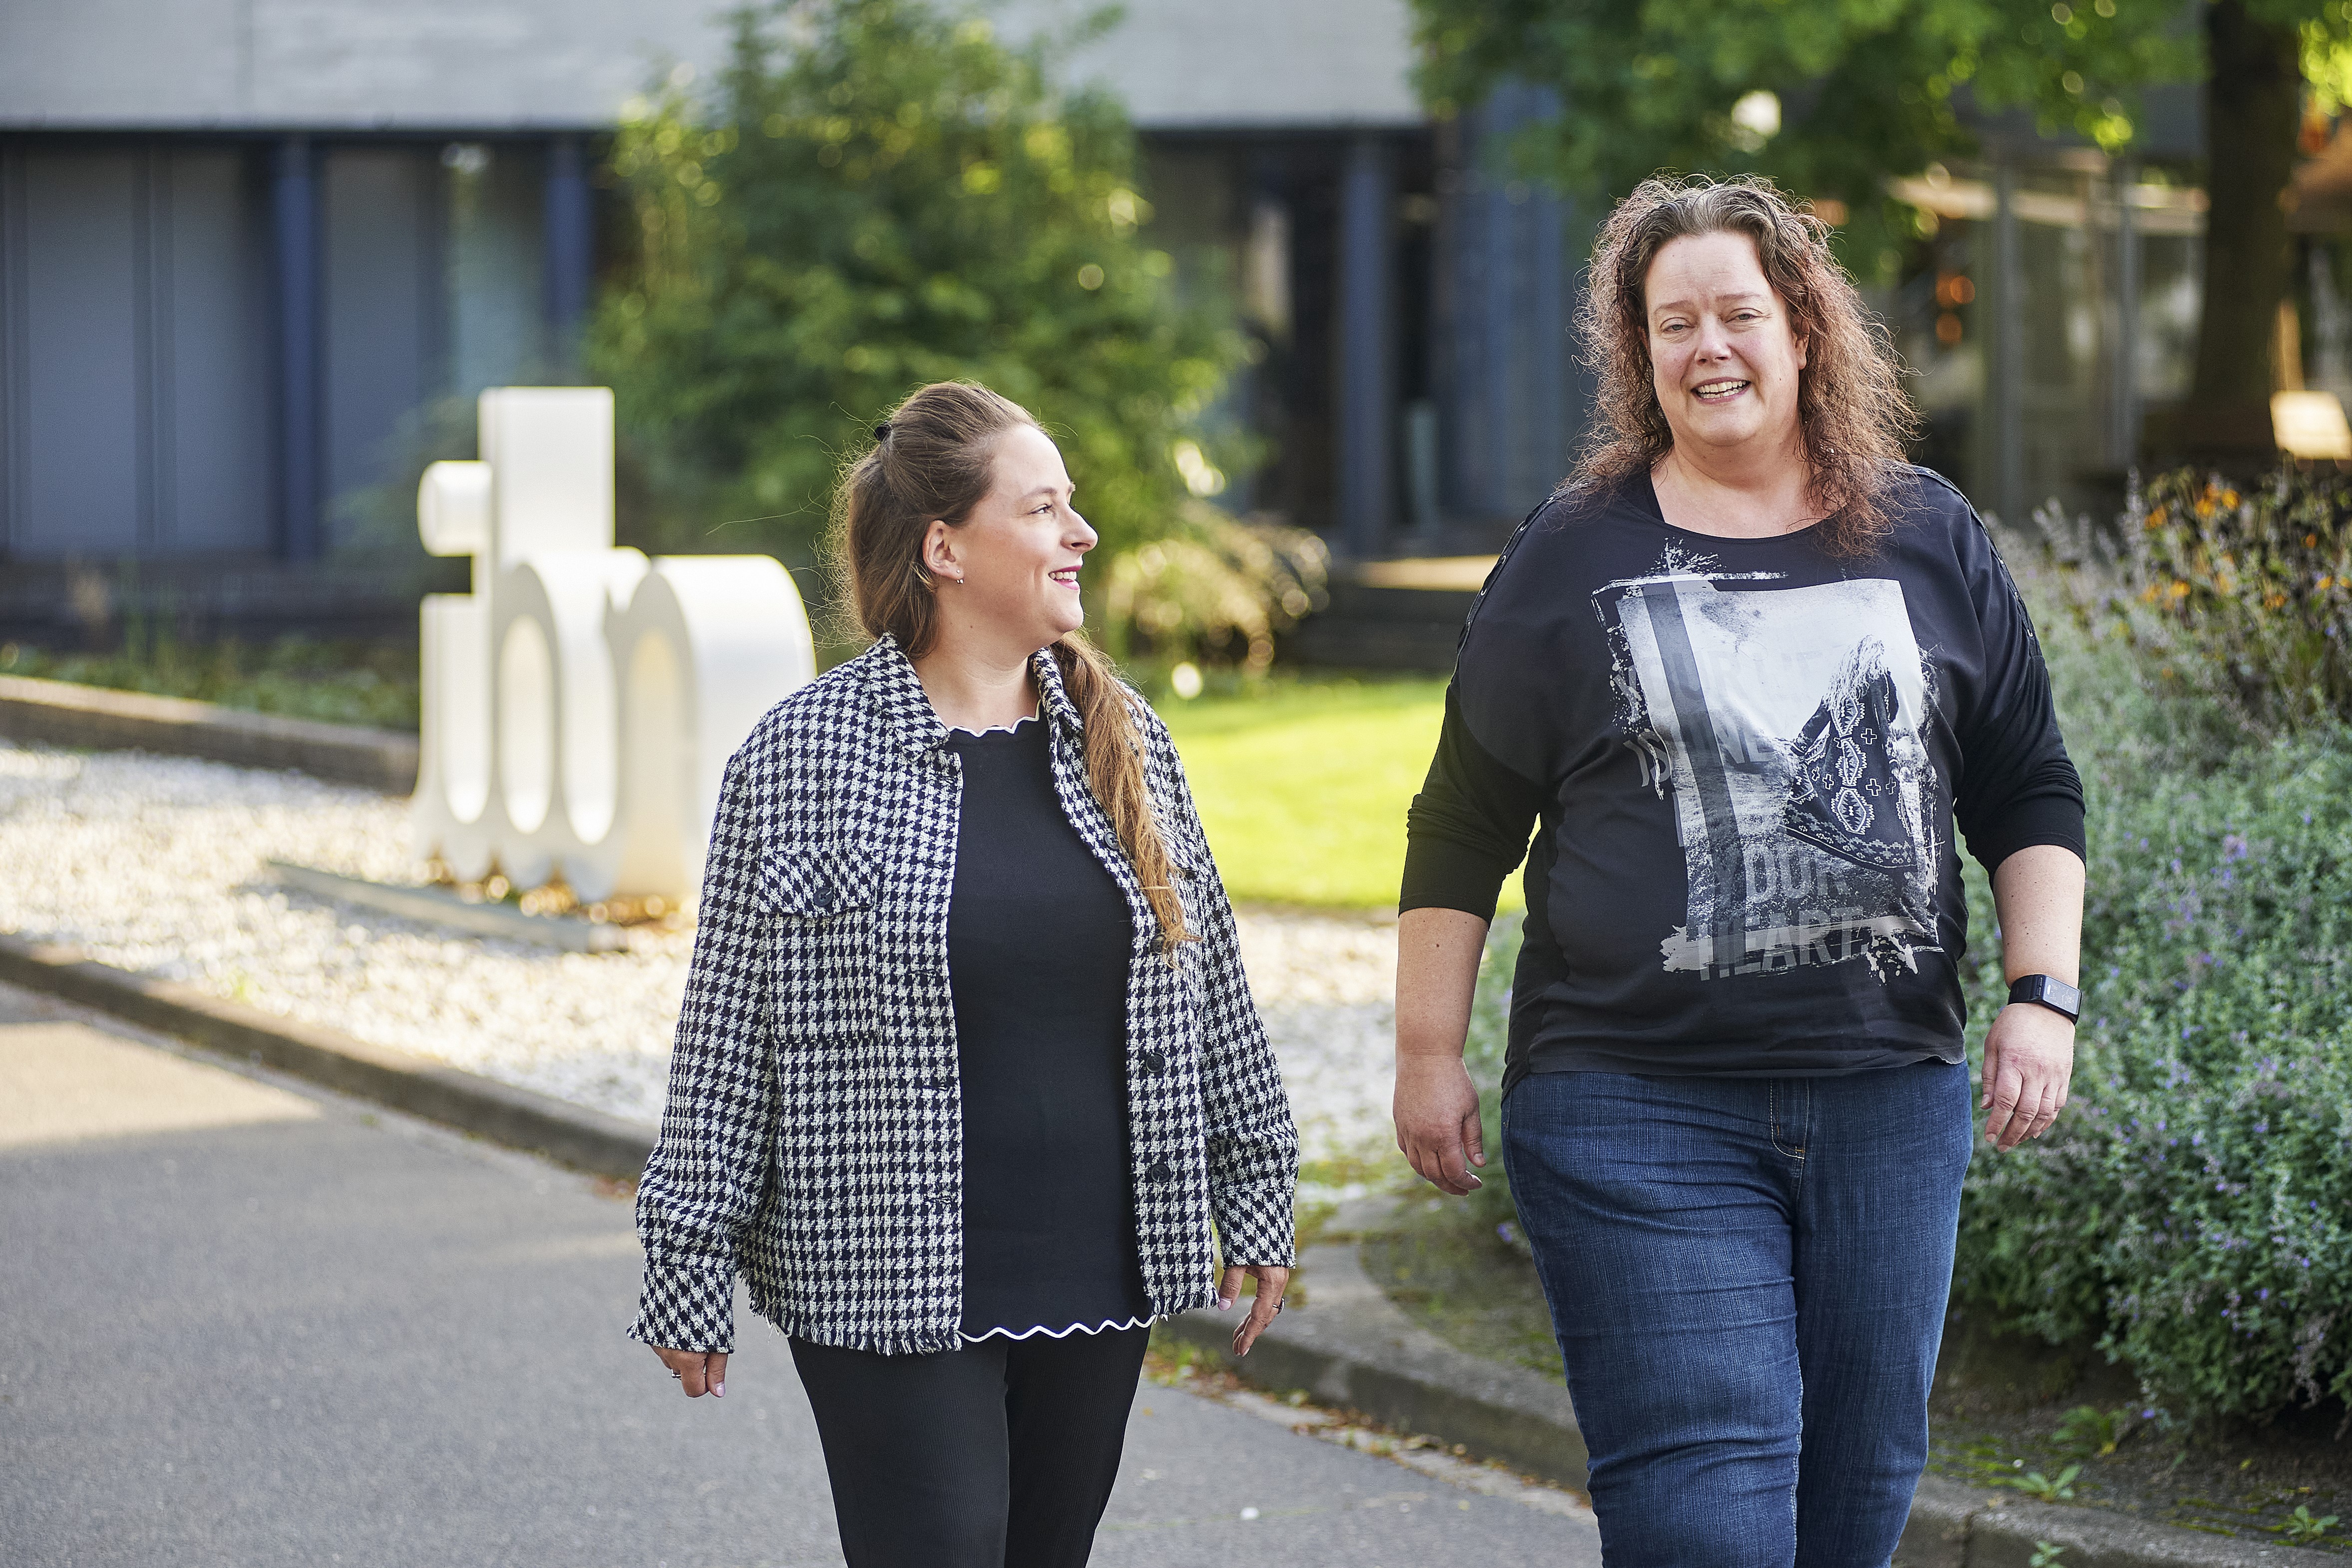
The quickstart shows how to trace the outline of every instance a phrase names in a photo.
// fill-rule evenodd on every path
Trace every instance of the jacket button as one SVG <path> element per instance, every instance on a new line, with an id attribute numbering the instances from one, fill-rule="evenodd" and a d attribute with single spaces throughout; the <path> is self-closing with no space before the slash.
<path id="1" fill-rule="evenodd" d="M 1167 1165 L 1161 1162 L 1154 1162 L 1144 1173 L 1145 1178 L 1151 1183 L 1163 1183 L 1169 1179 L 1170 1173 Z"/>
<path id="2" fill-rule="evenodd" d="M 1165 1070 L 1166 1059 L 1163 1054 L 1157 1050 L 1145 1050 L 1140 1057 L 1140 1064 L 1146 1072 L 1151 1074 L 1159 1074 Z"/>

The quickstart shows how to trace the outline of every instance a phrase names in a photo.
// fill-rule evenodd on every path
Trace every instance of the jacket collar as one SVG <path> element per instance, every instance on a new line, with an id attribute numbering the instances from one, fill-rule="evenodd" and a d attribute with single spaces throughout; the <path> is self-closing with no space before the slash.
<path id="1" fill-rule="evenodd" d="M 1060 667 L 1048 646 L 1033 656 L 1032 666 L 1040 693 L 1040 713 L 1075 740 L 1083 737 L 1083 721 L 1076 703 L 1067 693 Z"/>
<path id="2" fill-rule="evenodd" d="M 948 731 L 937 716 L 911 663 L 893 636 L 886 634 L 855 661 L 866 690 L 879 717 L 898 744 L 911 754 L 921 755 L 947 742 Z M 1047 647 L 1032 656 L 1032 668 L 1040 694 L 1040 715 L 1074 739 L 1083 736 L 1083 723 L 1077 709 L 1065 688 L 1059 665 Z"/>

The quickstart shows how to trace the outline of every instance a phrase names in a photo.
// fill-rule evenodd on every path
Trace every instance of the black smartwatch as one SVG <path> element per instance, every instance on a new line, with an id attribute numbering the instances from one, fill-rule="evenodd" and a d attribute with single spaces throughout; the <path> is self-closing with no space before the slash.
<path id="1" fill-rule="evenodd" d="M 2071 1023 L 2078 1020 L 2081 1008 L 2081 992 L 2077 987 L 2046 974 L 2029 974 L 2012 982 L 2009 994 L 2009 1002 L 2037 1004 L 2063 1016 Z"/>

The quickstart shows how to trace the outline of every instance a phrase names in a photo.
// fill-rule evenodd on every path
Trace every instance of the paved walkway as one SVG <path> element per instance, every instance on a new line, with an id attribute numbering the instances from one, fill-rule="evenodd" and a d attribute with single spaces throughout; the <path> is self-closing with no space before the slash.
<path id="1" fill-rule="evenodd" d="M 814 1432 L 780 1341 L 750 1316 L 724 1403 L 678 1398 L 651 1355 L 619 1337 L 635 1299 L 637 1257 L 626 1203 L 581 1177 L 331 1097 L 234 1072 L 89 1016 L 0 986 L 0 1541 L 11 1565 L 315 1568 L 333 1564 L 731 1567 L 840 1563 Z M 1095 1562 L 1105 1568 L 1268 1561 L 1294 1568 L 1398 1568 L 1440 1561 L 1580 1568 L 1599 1562 L 1592 1525 L 1434 1479 L 1179 1391 L 1145 1385 Z"/>

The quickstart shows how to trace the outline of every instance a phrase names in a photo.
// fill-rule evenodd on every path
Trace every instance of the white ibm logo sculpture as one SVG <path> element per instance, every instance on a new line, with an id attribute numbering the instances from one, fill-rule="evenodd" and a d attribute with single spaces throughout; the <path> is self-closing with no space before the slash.
<path id="1" fill-rule="evenodd" d="M 655 895 L 680 900 L 698 888 L 725 763 L 761 714 L 814 674 L 810 623 L 790 574 L 770 556 L 658 558 L 614 545 L 613 401 L 605 388 L 498 388 L 479 397 L 479 461 L 434 463 L 419 489 L 419 531 L 433 554 L 473 557 L 473 593 L 426 596 L 422 606 L 422 748 L 412 818 L 419 853 L 440 858 L 462 881 L 480 880 L 495 866 L 516 888 L 535 888 L 559 874 L 583 901 Z"/>

